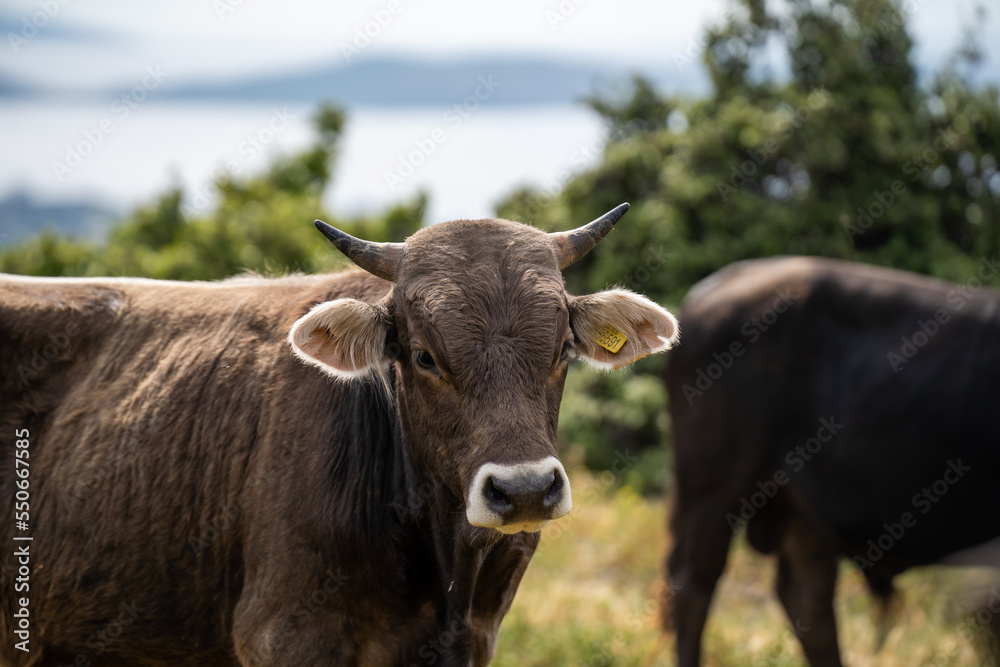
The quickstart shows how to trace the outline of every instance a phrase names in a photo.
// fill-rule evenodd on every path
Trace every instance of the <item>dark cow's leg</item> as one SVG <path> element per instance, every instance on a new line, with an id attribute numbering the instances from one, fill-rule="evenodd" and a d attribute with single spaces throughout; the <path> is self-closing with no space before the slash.
<path id="1" fill-rule="evenodd" d="M 778 551 L 778 575 L 776 581 L 776 590 L 796 634 L 812 667 L 841 667 L 835 616 L 833 605 L 838 563 L 836 545 L 813 530 L 805 520 L 799 517 L 792 519 L 782 538 Z"/>
<path id="2" fill-rule="evenodd" d="M 715 506 L 707 506 L 694 511 L 683 508 L 679 502 L 675 502 L 671 525 L 675 543 L 668 559 L 668 594 L 669 616 L 663 620 L 672 622 L 676 635 L 678 667 L 698 667 L 700 659 L 702 635 L 714 590 L 725 566 L 732 533 L 725 519 L 726 511 Z"/>

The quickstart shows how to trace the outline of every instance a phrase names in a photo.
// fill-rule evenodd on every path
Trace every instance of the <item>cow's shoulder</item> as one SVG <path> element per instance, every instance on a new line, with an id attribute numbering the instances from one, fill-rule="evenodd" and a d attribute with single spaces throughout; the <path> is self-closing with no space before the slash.
<path id="1" fill-rule="evenodd" d="M 271 278 L 249 273 L 219 281 L 174 281 L 137 278 L 50 278 L 0 274 L 0 334 L 33 343 L 39 335 L 46 336 L 52 328 L 70 324 L 84 336 L 103 333 L 115 323 L 127 321 L 120 316 L 138 311 L 144 315 L 160 312 L 209 314 L 214 311 L 226 312 L 235 304 L 262 311 L 270 310 L 275 298 L 281 298 L 281 304 L 296 307 L 342 298 L 353 298 L 376 303 L 387 294 L 391 284 L 361 270 L 353 269 L 337 273 L 309 275 L 295 274 Z"/>
<path id="2" fill-rule="evenodd" d="M 40 278 L 0 274 L 0 370 L 12 389 L 39 375 L 43 368 L 49 376 L 56 368 L 73 364 L 79 357 L 95 355 L 99 349 L 129 341 L 127 349 L 134 349 L 137 337 L 145 344 L 160 344 L 179 337 L 196 339 L 204 347 L 226 339 L 227 332 L 237 335 L 240 329 L 255 328 L 262 337 L 282 343 L 293 322 L 317 303 L 347 297 L 376 303 L 386 295 L 391 284 L 357 269 L 338 273 L 317 275 L 295 274 L 277 278 L 244 275 L 222 281 L 202 282 L 162 281 L 137 278 Z"/>
<path id="3" fill-rule="evenodd" d="M 19 427 L 27 426 L 30 415 L 44 415 L 54 407 L 67 390 L 69 375 L 81 359 L 89 356 L 114 329 L 126 300 L 126 295 L 112 284 L 64 279 L 42 279 L 0 275 L 0 401 L 5 407 L 2 423 L 12 420 Z"/>
<path id="4" fill-rule="evenodd" d="M 822 268 L 814 257 L 780 257 L 774 258 L 747 260 L 733 263 L 711 274 L 694 285 L 685 298 L 682 308 L 681 327 L 696 323 L 710 329 L 717 329 L 731 323 L 738 327 L 739 323 L 773 305 L 777 299 L 784 306 L 801 304 L 813 290 L 822 273 Z"/>
<path id="5" fill-rule="evenodd" d="M 59 348 L 60 356 L 70 355 L 87 341 L 106 332 L 116 320 L 126 300 L 125 292 L 112 281 L 106 282 L 56 278 L 35 278 L 0 274 L 0 336 L 7 351 L 14 354 L 48 347 L 48 352 L 54 354 L 53 346 Z"/>
<path id="6" fill-rule="evenodd" d="M 315 304 L 342 298 L 351 298 L 374 304 L 383 300 L 392 287 L 392 283 L 377 277 L 361 269 L 349 269 L 336 273 L 313 275 L 298 275 L 269 280 L 271 285 L 280 290 L 294 290 L 303 304 Z"/>
<path id="7" fill-rule="evenodd" d="M 907 309 L 915 305 L 944 301 L 954 285 L 937 279 L 894 269 L 828 258 L 795 256 L 747 260 L 731 264 L 700 281 L 689 292 L 684 303 L 684 315 L 717 324 L 725 317 L 748 316 L 774 305 L 776 299 L 792 307 L 802 309 L 808 304 L 831 309 L 841 304 L 858 313 L 870 309 L 881 311 L 886 307 Z"/>

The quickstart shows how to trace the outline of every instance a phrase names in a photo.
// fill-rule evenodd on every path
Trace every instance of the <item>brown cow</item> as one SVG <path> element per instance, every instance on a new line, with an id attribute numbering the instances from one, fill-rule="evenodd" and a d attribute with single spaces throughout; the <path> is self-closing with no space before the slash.
<path id="1" fill-rule="evenodd" d="M 0 278 L 0 430 L 4 443 L 0 469 L 4 576 L 0 620 L 2 665 L 488 665 L 495 651 L 498 629 L 545 524 L 571 510 L 570 488 L 556 449 L 557 416 L 569 356 L 578 355 L 599 367 L 618 367 L 670 347 L 679 333 L 673 316 L 641 296 L 617 289 L 577 298 L 566 293 L 560 271 L 593 248 L 628 208 L 625 204 L 577 231 L 552 235 L 504 220 L 458 221 L 431 226 L 398 245 L 362 242 L 317 221 L 332 242 L 363 269 L 332 275 L 188 283 L 141 280 Z M 30 470 L 25 531 L 11 523 L 21 470 Z"/>

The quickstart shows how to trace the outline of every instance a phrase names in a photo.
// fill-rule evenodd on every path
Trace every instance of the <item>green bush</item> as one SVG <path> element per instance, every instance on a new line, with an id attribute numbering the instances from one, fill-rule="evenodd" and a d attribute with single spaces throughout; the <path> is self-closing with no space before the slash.
<path id="1" fill-rule="evenodd" d="M 243 179 L 214 182 L 218 201 L 214 208 L 201 212 L 186 203 L 183 191 L 171 190 L 150 205 L 140 208 L 114 228 L 106 245 L 97 246 L 43 234 L 0 253 L 0 271 L 32 275 L 93 276 L 112 275 L 184 280 L 212 280 L 250 271 L 271 275 L 298 272 L 330 271 L 350 263 L 326 244 L 317 241 L 317 234 L 310 222 L 319 216 L 347 232 L 376 241 L 400 240 L 422 227 L 426 200 L 424 194 L 377 217 L 346 220 L 332 218 L 322 207 L 322 197 L 329 184 L 346 116 L 335 106 L 323 106 L 313 118 L 317 136 L 315 143 L 299 154 L 279 158 L 263 173 Z"/>

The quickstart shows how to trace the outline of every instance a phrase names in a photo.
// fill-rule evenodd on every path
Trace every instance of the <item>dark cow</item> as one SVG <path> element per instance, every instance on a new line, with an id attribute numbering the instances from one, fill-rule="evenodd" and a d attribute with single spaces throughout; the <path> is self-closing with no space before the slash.
<path id="1" fill-rule="evenodd" d="M 619 367 L 668 348 L 679 333 L 672 315 L 641 296 L 619 289 L 578 297 L 566 294 L 560 271 L 590 250 L 628 208 L 626 204 L 577 231 L 549 235 L 528 226 L 503 220 L 456 221 L 426 228 L 397 245 L 362 242 L 322 223 L 316 225 L 364 271 L 270 279 L 246 277 L 208 284 L 141 280 L 0 278 L 0 429 L 4 443 L 0 469 L 4 575 L 0 620 L 0 663 L 7 665 L 486 665 L 494 654 L 498 629 L 545 524 L 571 510 L 570 488 L 556 449 L 557 415 L 569 356 L 578 355 L 600 367 Z M 25 507 L 14 507 L 22 470 L 29 470 Z M 14 527 L 15 511 L 24 511 L 28 530 Z"/>
<path id="2" fill-rule="evenodd" d="M 945 561 L 1000 565 L 996 550 L 987 548 L 1000 532 L 1000 296 L 977 280 L 960 286 L 894 270 L 816 258 L 781 258 L 736 263 L 701 281 L 687 296 L 680 319 L 685 341 L 671 356 L 668 374 L 676 479 L 671 525 L 674 543 L 668 562 L 679 667 L 693 667 L 699 664 L 701 636 L 715 585 L 723 570 L 733 532 L 745 524 L 748 541 L 756 550 L 778 556 L 777 593 L 812 666 L 841 666 L 832 604 L 839 557 L 851 558 L 883 602 L 891 595 L 893 577 L 911 567 Z M 995 261 L 983 261 L 979 275 L 986 280 L 997 272 Z"/>

